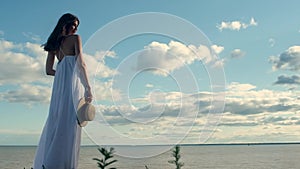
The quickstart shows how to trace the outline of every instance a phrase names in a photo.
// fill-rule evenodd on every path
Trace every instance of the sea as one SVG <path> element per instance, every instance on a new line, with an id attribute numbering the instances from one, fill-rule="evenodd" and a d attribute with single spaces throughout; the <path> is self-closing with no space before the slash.
<path id="1" fill-rule="evenodd" d="M 300 144 L 239 144 L 231 144 L 227 145 L 180 145 L 180 157 L 179 162 L 185 163 L 181 169 L 300 169 Z M 124 155 L 118 155 L 118 146 L 114 147 L 116 152 L 113 159 L 119 160 L 110 166 L 119 169 L 146 169 L 146 165 L 148 169 L 176 169 L 175 165 L 168 162 L 175 159 L 172 155 L 172 149 L 150 157 L 127 157 Z M 0 169 L 29 169 L 31 168 L 36 148 L 35 146 L 0 146 Z M 97 169 L 98 167 L 97 162 L 92 158 L 102 158 L 96 146 L 82 146 L 80 152 L 79 169 Z M 128 147 L 128 151 L 131 151 L 132 147 Z"/>

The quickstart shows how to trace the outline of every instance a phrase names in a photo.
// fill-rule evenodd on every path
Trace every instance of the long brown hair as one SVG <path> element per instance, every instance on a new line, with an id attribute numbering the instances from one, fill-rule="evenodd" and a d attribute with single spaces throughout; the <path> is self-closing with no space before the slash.
<path id="1" fill-rule="evenodd" d="M 41 46 L 43 46 L 45 51 L 55 51 L 59 49 L 61 42 L 64 37 L 62 35 L 64 25 L 65 27 L 67 32 L 65 33 L 67 34 L 69 33 L 70 27 L 72 27 L 75 21 L 77 21 L 79 26 L 79 18 L 74 15 L 69 13 L 65 13 L 67 14 L 62 15 L 58 21 L 58 22 L 54 29 L 48 38 L 47 42 L 46 43 Z"/>

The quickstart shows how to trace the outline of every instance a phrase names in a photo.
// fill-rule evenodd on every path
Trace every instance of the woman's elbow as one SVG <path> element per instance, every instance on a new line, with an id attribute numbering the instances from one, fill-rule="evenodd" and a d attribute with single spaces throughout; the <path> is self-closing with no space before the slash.
<path id="1" fill-rule="evenodd" d="M 86 69 L 86 65 L 87 64 L 83 63 L 81 64 L 80 65 L 81 70 L 82 69 Z"/>
<path id="2" fill-rule="evenodd" d="M 54 70 L 46 70 L 46 75 L 49 75 L 54 76 L 55 72 Z"/>

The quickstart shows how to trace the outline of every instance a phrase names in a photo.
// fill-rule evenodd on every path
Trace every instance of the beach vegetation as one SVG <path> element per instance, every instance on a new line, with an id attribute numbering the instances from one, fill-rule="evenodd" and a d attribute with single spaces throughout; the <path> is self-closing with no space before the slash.
<path id="1" fill-rule="evenodd" d="M 171 164 L 174 164 L 176 167 L 176 169 L 181 169 L 184 165 L 184 163 L 182 162 L 180 162 L 181 155 L 180 154 L 180 147 L 181 146 L 177 145 L 173 148 L 172 152 L 172 156 L 175 158 L 172 160 L 167 161 Z"/>
<path id="2" fill-rule="evenodd" d="M 103 158 L 93 158 L 93 160 L 97 161 L 98 167 L 101 169 L 117 169 L 113 167 L 111 168 L 107 168 L 111 165 L 116 162 L 118 161 L 115 159 L 113 159 L 114 155 L 115 152 L 113 147 L 112 147 L 108 150 L 107 148 L 101 147 L 99 148 L 98 149 L 98 150 L 100 153 L 102 157 Z"/>

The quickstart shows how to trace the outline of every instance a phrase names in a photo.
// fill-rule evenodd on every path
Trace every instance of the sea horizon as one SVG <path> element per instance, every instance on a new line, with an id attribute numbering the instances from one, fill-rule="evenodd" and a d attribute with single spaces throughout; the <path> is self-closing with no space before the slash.
<path id="1" fill-rule="evenodd" d="M 300 144 L 300 142 L 237 142 L 235 143 L 198 143 L 200 144 L 195 143 L 191 143 L 175 144 L 155 144 L 151 145 L 151 144 L 138 145 L 128 144 L 110 145 L 105 145 L 85 144 L 80 146 L 83 147 L 98 147 L 105 146 L 105 147 L 109 146 L 113 147 L 114 146 L 120 147 L 127 146 L 164 146 L 177 146 L 175 145 L 184 146 L 212 146 L 233 145 L 231 146 L 238 145 L 277 145 Z M 0 147 L 36 147 L 39 145 L 23 145 L 14 144 L 10 145 L 0 145 Z"/>

